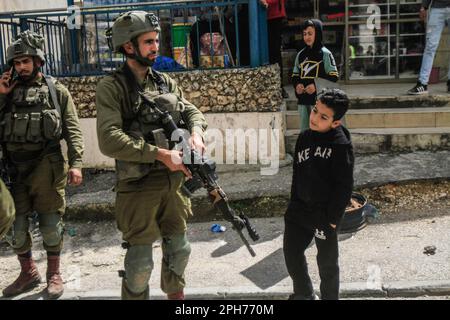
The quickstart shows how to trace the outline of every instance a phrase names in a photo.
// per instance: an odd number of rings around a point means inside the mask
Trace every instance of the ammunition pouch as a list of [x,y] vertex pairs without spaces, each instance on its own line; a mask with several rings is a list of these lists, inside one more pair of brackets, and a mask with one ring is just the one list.
[[[51,79],[46,76],[45,77],[48,86],[34,87],[29,87],[21,85],[15,88],[8,100],[0,130],[0,137],[3,142],[20,143],[38,143],[60,139],[62,132],[61,110],[57,99],[55,85]],[[53,102],[54,108],[53,108],[49,101]]]
[[59,140],[61,136],[62,132],[62,122],[60,113],[55,109],[51,109],[47,110],[43,110],[42,115],[42,119],[43,135],[46,140]]

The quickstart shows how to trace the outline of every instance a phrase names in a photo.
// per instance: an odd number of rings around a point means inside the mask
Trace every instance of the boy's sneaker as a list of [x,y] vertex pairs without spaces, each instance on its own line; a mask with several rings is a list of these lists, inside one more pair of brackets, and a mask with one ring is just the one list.
[[408,91],[407,93],[410,95],[417,95],[428,94],[427,87],[427,85],[424,85],[419,82],[417,82],[416,86],[409,90]]

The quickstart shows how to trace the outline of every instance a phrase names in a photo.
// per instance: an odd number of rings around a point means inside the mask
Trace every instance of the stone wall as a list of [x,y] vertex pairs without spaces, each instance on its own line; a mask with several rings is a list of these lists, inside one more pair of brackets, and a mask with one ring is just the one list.
[[[257,68],[245,69],[203,70],[169,73],[177,82],[184,92],[187,99],[194,104],[204,113],[257,112],[270,112],[279,111],[283,100],[279,89],[280,83],[279,68],[276,64]],[[91,118],[96,117],[95,100],[95,88],[102,76],[89,76],[85,77],[60,78],[60,80],[70,91],[81,118]]]

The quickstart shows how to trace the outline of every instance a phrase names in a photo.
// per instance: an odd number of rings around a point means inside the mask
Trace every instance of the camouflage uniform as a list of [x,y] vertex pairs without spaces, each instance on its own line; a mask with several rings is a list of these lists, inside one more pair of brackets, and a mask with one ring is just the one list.
[[[149,293],[148,282],[153,268],[152,249],[153,242],[162,237],[162,246],[163,256],[161,278],[161,288],[169,296],[183,291],[185,285],[184,272],[190,253],[190,246],[186,236],[186,220],[192,214],[190,200],[179,190],[186,179],[181,171],[172,172],[156,159],[158,148],[153,140],[147,138],[147,133],[161,127],[157,117],[140,105],[141,99],[133,92],[133,88],[126,75],[131,73],[126,63],[113,74],[103,78],[98,85],[96,95],[97,119],[97,130],[100,150],[106,155],[116,159],[116,171],[117,175],[115,216],[119,230],[123,233],[123,238],[126,242],[127,253],[125,259],[125,270],[122,283],[122,299],[148,299]],[[193,105],[183,98],[183,94],[173,79],[150,68],[144,81],[138,84],[144,91],[156,99],[168,96],[161,93],[157,79],[162,80],[169,94],[176,101],[170,113],[177,120],[184,119],[191,133],[195,131],[202,135],[206,127],[206,122],[201,112]],[[133,11],[125,14],[118,18],[112,28],[112,37],[114,48],[117,52],[123,44],[143,33],[153,31],[159,32],[156,16],[142,11]],[[127,25],[134,29],[134,34],[123,34],[128,27],[121,25],[128,17],[133,21]],[[176,108],[179,104],[185,106],[181,109]]]
[[1,240],[12,224],[14,220],[15,211],[14,204],[13,200],[3,181],[0,179],[0,240]]
[[[0,114],[2,125],[0,132],[0,139],[6,151],[8,159],[16,171],[11,192],[16,206],[16,219],[6,238],[19,256],[30,252],[33,243],[29,231],[29,214],[36,211],[39,219],[39,228],[43,237],[44,249],[54,257],[48,257],[50,265],[59,272],[59,256],[63,243],[63,227],[62,216],[65,211],[65,190],[68,168],[82,168],[83,144],[82,135],[76,109],[69,91],[60,83],[52,77],[42,76],[35,67],[35,78],[25,82],[20,79],[9,95],[0,95]],[[14,59],[26,56],[37,57],[45,62],[42,49],[43,38],[35,33],[27,31],[20,34],[7,50],[8,63],[12,66]],[[62,153],[60,143],[61,138],[67,142],[68,152],[68,165]],[[21,292],[8,288],[4,290],[4,295],[14,295]]]

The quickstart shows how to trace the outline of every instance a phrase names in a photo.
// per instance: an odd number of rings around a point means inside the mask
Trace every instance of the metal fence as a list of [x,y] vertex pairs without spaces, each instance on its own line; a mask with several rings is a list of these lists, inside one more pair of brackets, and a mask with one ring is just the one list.
[[3,70],[6,66],[6,49],[19,32],[29,29],[43,35],[45,39],[46,62],[43,72],[57,76],[74,76],[102,74],[118,67],[125,60],[121,54],[115,54],[109,50],[105,33],[119,14],[131,10],[141,10],[154,12],[160,19],[162,31],[160,37],[160,54],[154,66],[158,70],[169,71],[214,68],[255,67],[268,63],[267,33],[266,14],[264,9],[258,4],[259,0],[227,0],[215,1],[191,0],[189,1],[159,1],[136,3],[127,3],[104,6],[90,6],[34,11],[8,12],[0,14],[0,62]]

